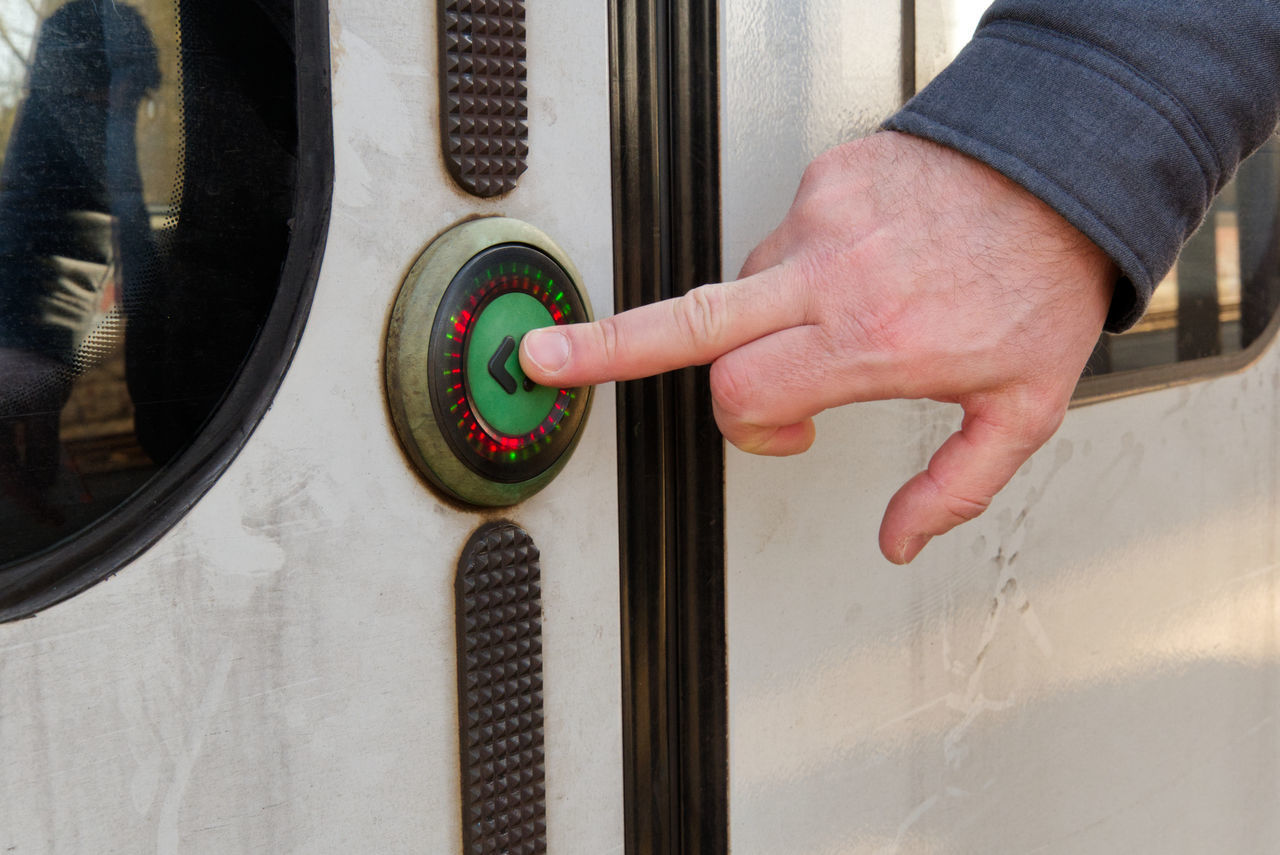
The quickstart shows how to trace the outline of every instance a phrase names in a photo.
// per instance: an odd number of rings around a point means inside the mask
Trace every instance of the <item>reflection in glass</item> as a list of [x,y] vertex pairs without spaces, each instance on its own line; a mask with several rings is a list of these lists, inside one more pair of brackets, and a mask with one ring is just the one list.
[[189,447],[237,377],[272,306],[289,238],[297,144],[291,31],[292,4],[277,0],[0,0],[0,431],[0,566],[54,545],[108,513]]

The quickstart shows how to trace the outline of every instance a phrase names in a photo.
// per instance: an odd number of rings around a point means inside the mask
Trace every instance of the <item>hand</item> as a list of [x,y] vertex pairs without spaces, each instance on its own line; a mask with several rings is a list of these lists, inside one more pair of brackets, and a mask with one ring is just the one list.
[[911,136],[886,132],[833,149],[811,163],[783,223],[752,252],[736,282],[702,286],[682,297],[635,309],[594,323],[550,328],[526,334],[519,353],[525,372],[537,382],[569,386],[630,379],[709,361],[714,414],[724,438],[745,451],[778,456],[803,452],[815,439],[812,416],[831,406],[879,399],[925,397],[962,406],[963,426],[935,452],[927,468],[901,487],[889,502],[880,530],[880,550],[895,563],[910,562],[931,538],[979,515],[1019,468],[1057,429],[1106,316],[1117,271],[1100,249],[1036,197],[990,168],[957,152]]

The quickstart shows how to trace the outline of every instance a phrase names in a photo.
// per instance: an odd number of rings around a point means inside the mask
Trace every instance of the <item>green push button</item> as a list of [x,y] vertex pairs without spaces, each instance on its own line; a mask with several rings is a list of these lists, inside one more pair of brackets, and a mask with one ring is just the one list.
[[481,309],[470,336],[465,361],[465,380],[476,414],[496,432],[510,436],[521,436],[535,431],[548,417],[557,399],[558,389],[534,385],[523,373],[518,360],[518,343],[529,330],[554,324],[553,317],[540,301],[525,293],[508,293],[495,298]]
[[592,312],[577,269],[549,237],[526,223],[497,216],[463,221],[434,240],[415,261],[401,289],[389,324],[385,363],[388,407],[404,450],[425,479],[454,498],[481,507],[506,507],[525,500],[548,484],[567,463],[578,442],[593,400],[592,386],[543,388],[528,382],[519,364],[518,345],[530,329],[590,320]]

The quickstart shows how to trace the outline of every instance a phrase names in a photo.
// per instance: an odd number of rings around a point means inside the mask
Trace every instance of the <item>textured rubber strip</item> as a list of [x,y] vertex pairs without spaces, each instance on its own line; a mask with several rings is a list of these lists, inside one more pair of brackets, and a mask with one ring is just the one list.
[[524,0],[442,0],[440,7],[440,63],[442,134],[448,168],[454,179],[469,192],[480,197],[492,197],[511,191],[527,168],[528,144],[528,122]]
[[473,533],[461,556],[456,577],[459,699],[464,855],[539,855],[546,852],[546,817],[540,579],[539,552],[527,532],[506,521],[486,524]]

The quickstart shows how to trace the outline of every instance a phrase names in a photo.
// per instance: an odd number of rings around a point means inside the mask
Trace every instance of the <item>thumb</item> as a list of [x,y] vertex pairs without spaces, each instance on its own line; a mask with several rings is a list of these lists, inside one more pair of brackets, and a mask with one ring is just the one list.
[[913,560],[931,538],[980,515],[1021,466],[1055,432],[1065,413],[1065,406],[1029,405],[1010,394],[967,405],[961,429],[950,436],[931,458],[927,469],[910,479],[890,500],[880,527],[879,542],[884,556],[894,563],[905,564]]

